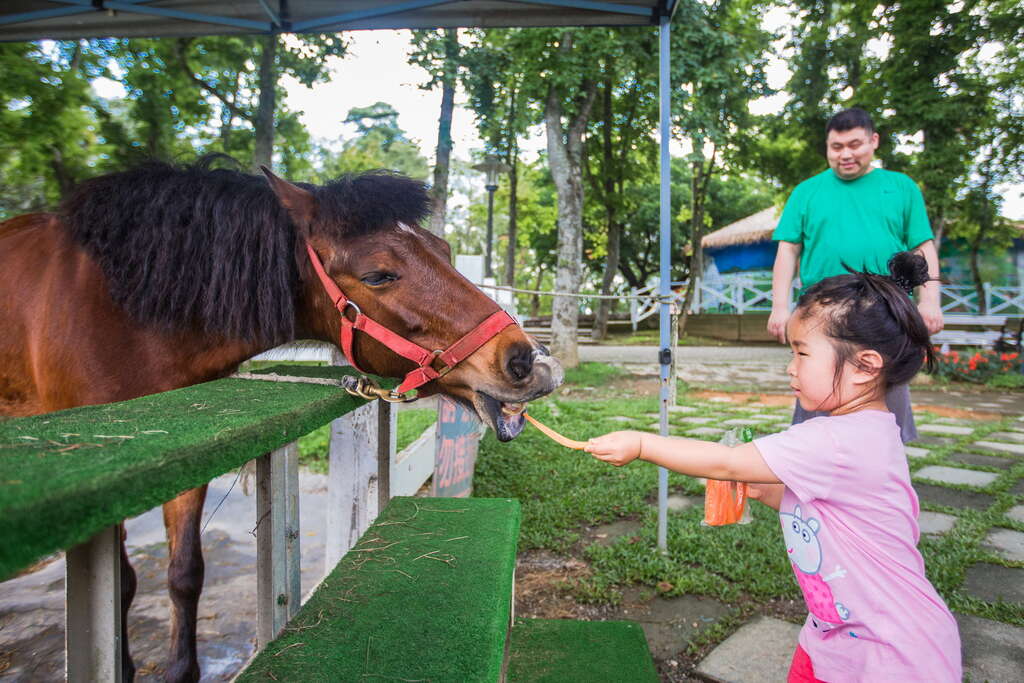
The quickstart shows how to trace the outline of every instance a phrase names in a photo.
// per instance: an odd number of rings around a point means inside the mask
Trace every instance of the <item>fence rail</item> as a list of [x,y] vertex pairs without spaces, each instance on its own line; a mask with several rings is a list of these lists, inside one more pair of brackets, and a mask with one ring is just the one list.
[[[765,312],[771,312],[772,301],[770,276],[744,275],[722,275],[712,284],[698,278],[698,288],[694,293],[690,312],[738,314]],[[983,289],[984,312],[991,315],[997,314],[1010,318],[1024,318],[1024,286],[995,286],[985,282]],[[940,288],[941,296],[941,307],[944,313],[977,315],[983,313],[976,288],[971,285],[954,285],[942,284]],[[630,299],[630,320],[635,330],[639,322],[657,313],[659,301],[658,285],[630,290],[630,294],[637,298]],[[689,281],[672,282],[673,294],[673,303],[681,304],[685,296]]]

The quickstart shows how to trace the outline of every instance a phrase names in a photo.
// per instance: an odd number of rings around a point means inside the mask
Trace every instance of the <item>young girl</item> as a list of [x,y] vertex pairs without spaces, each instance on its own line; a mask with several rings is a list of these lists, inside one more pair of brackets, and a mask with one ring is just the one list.
[[588,441],[587,452],[618,467],[639,458],[687,475],[753,483],[754,497],[779,510],[786,550],[809,611],[791,666],[788,681],[961,681],[961,653],[957,625],[946,605],[926,578],[923,560],[917,549],[919,508],[896,421],[883,401],[887,387],[907,383],[926,361],[929,367],[935,362],[926,326],[906,293],[929,279],[924,258],[904,252],[890,260],[891,277],[860,273],[832,277],[815,284],[801,297],[786,330],[794,356],[787,369],[794,392],[805,409],[830,413],[738,447],[629,431],[611,433]]

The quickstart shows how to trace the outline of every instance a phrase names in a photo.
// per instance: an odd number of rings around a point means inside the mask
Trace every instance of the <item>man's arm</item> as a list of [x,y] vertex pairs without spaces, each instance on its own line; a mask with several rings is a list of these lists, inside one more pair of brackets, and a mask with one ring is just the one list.
[[779,343],[786,344],[785,330],[791,312],[789,307],[793,280],[802,250],[802,244],[779,240],[772,274],[772,308],[767,327],[769,333],[778,339]]
[[927,262],[929,277],[929,281],[917,288],[918,307],[929,333],[934,334],[942,330],[944,325],[940,299],[940,285],[939,278],[940,272],[937,249],[933,240],[927,240],[915,248],[914,252],[923,256]]

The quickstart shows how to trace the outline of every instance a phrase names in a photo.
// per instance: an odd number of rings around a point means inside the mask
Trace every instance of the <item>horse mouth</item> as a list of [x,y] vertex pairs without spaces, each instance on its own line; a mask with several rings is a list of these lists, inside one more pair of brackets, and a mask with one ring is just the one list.
[[483,392],[477,392],[483,407],[483,417],[490,422],[499,441],[504,442],[510,441],[520,434],[525,424],[525,420],[523,416],[526,406],[525,402],[503,402]]

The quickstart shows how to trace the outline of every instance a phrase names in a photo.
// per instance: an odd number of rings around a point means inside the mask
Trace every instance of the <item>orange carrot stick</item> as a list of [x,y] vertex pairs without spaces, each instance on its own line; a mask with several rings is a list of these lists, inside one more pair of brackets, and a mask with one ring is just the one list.
[[565,447],[572,449],[581,450],[585,448],[587,442],[578,441],[570,439],[562,435],[541,423],[527,413],[523,413],[525,418],[545,435],[557,443]]

